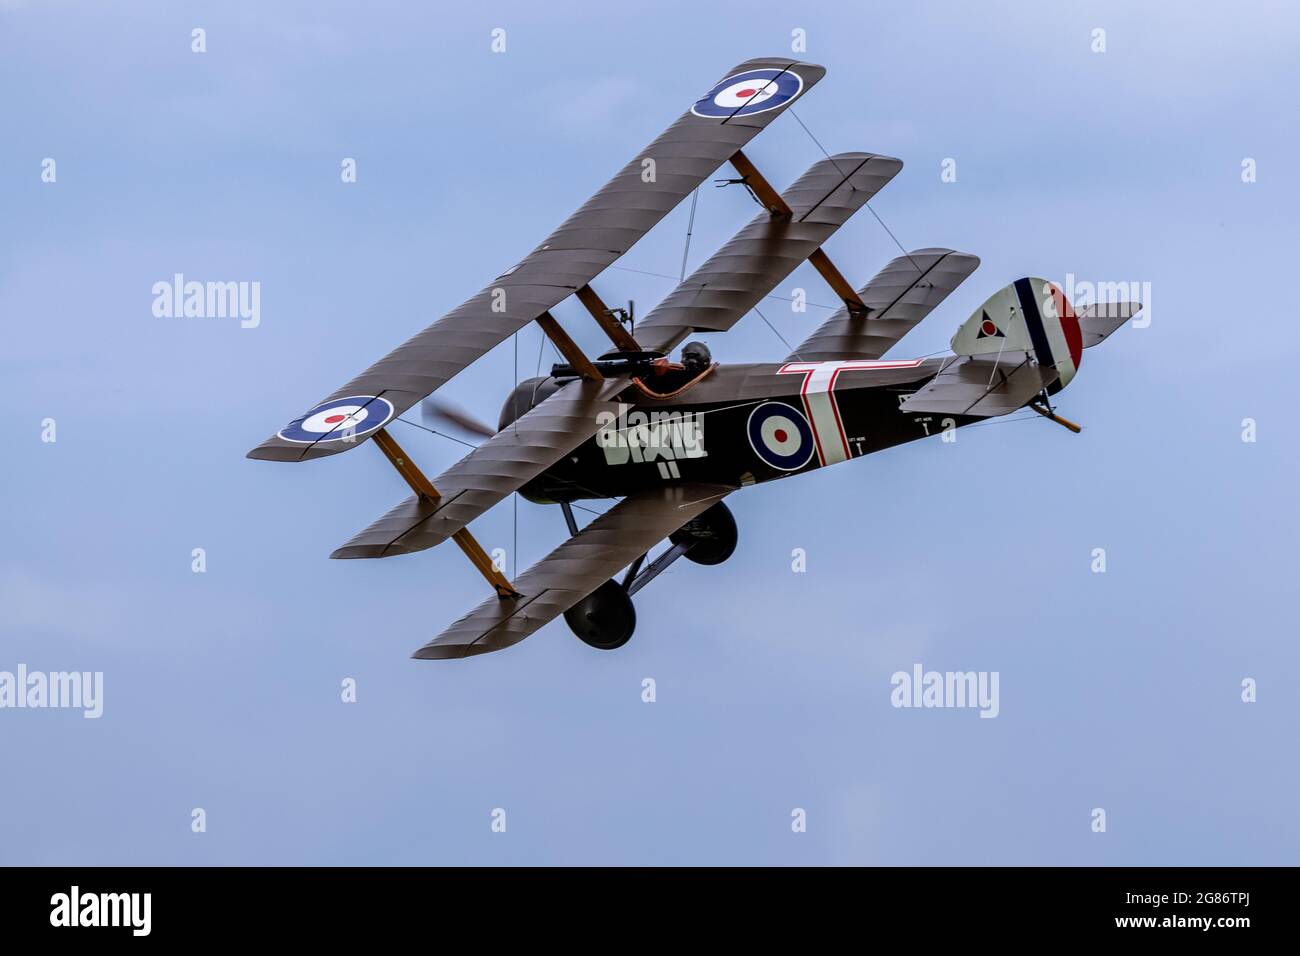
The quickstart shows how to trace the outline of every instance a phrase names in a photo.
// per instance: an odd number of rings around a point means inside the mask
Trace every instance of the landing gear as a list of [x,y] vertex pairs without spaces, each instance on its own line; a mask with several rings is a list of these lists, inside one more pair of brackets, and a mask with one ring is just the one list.
[[[637,618],[631,597],[681,556],[704,566],[720,564],[734,553],[738,539],[737,525],[731,511],[720,501],[669,536],[670,547],[646,566],[644,554],[633,562],[621,583],[611,579],[565,612],[565,620],[576,636],[590,646],[604,650],[616,649],[627,643],[635,628]],[[571,510],[566,503],[564,510],[572,532],[577,533]]]
[[733,515],[723,502],[718,502],[671,535],[669,539],[673,545],[684,544],[689,545],[684,555],[689,560],[700,565],[717,565],[728,559],[735,550],[738,539],[738,529]]
[[616,581],[609,580],[564,613],[565,619],[574,634],[591,647],[604,650],[616,649],[627,643],[635,629],[636,619],[635,609],[628,591]]

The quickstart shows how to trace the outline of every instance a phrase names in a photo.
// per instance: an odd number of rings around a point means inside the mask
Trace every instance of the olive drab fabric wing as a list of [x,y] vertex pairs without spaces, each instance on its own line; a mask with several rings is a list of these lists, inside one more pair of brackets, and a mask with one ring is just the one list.
[[416,552],[436,546],[536,477],[599,431],[601,412],[616,416],[621,406],[611,399],[628,386],[626,377],[598,381],[571,381],[433,480],[442,497],[434,501],[414,494],[335,551],[332,558],[375,558]]
[[524,259],[477,294],[422,331],[249,452],[251,458],[296,461],[332,455],[359,444],[521,328],[540,317],[605,270],[826,73],[822,67],[785,58],[763,58],[744,62],[731,70]]
[[683,483],[656,487],[627,496],[513,581],[520,597],[506,601],[492,596],[412,655],[416,659],[440,659],[459,658],[499,650],[516,644],[572,607],[649,549],[734,490],[733,486],[696,483]]
[[856,152],[836,154],[815,164],[781,195],[791,212],[788,216],[762,212],[685,280],[636,325],[637,340],[645,348],[668,353],[693,332],[721,332],[731,328],[825,242],[901,170],[903,163],[896,158]]

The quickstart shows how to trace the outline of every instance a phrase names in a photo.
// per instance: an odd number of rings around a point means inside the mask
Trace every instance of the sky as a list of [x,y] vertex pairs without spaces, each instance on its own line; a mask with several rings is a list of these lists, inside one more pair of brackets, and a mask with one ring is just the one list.
[[[522,4],[0,2],[0,372],[9,400],[0,422],[0,670],[103,672],[102,717],[71,709],[0,709],[0,864],[939,865],[1296,864],[1299,849],[1295,589],[1297,430],[1290,387],[1299,352],[1289,293],[1297,252],[1294,107],[1300,15],[1286,2],[1151,4],[1076,2]],[[515,263],[737,62],[789,53],[797,29],[826,79],[781,116],[745,150],[779,189],[828,151],[865,150],[902,158],[903,171],[826,248],[857,286],[905,247],[945,246],[981,256],[982,266],[890,355],[935,353],[984,298],[1021,275],[1141,284],[1151,320],[1088,350],[1058,409],[1084,432],[1009,418],[731,496],[741,546],[718,568],[679,563],[638,595],[638,632],[619,652],[588,649],[559,620],[508,651],[455,662],[413,662],[408,655],[483,598],[486,586],[454,549],[378,561],[329,561],[329,552],[407,495],[399,476],[367,450],[300,465],[245,460],[248,449]],[[807,313],[774,298],[727,335],[708,340],[719,362],[776,361],[826,317],[834,295],[805,264],[775,294],[807,289]],[[647,309],[671,290],[683,262],[688,202],[594,283],[605,299]],[[441,393],[491,422],[514,381],[555,360],[531,326],[451,382]],[[999,712],[893,707],[891,676],[914,668],[998,674]],[[153,283],[187,279],[260,283],[260,322],[155,316]],[[564,540],[558,509],[508,500],[473,525],[475,535],[525,569]],[[742,191],[702,188],[687,260],[694,268],[755,214]],[[454,442],[404,426],[393,433],[431,476],[466,451]],[[555,313],[586,349],[601,335],[571,300]]]

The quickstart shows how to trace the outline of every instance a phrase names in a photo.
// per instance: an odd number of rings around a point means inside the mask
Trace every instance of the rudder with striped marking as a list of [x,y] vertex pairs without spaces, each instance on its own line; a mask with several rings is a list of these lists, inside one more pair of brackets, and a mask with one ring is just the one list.
[[1040,365],[1056,369],[1058,376],[1048,391],[1059,391],[1074,377],[1080,364],[1083,342],[1079,321],[1070,303],[1057,285],[1042,278],[1029,277],[1019,279],[995,293],[959,328],[951,343],[954,353],[965,356],[1021,352],[1031,352]]

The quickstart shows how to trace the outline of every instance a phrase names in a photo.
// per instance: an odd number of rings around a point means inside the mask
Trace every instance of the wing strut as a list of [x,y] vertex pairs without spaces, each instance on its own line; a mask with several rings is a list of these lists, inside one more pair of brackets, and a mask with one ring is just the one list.
[[[384,428],[380,428],[374,435],[374,440],[389,461],[417,495],[432,502],[439,500],[441,495],[428,479]],[[520,595],[500,571],[495,568],[491,559],[467,528],[462,528],[453,535],[453,539],[502,600],[516,598]]]
[[832,290],[845,304],[851,315],[864,315],[867,311],[867,307],[857,292],[828,257],[822,248],[819,248],[809,256],[808,260],[825,280]]
[[[742,151],[738,149],[729,160],[741,177],[741,182],[749,188],[756,198],[774,217],[792,217],[793,211],[782,196],[776,191]],[[851,314],[866,314],[867,307],[859,295],[829,258],[823,249],[819,247],[808,256],[808,260],[828,284],[832,290],[845,304]]]
[[683,542],[678,544],[674,544],[667,550],[643,569],[639,566],[644,560],[644,554],[629,571],[629,575],[624,585],[629,596],[634,595],[689,550],[692,542]]
[[568,363],[585,379],[592,381],[603,381],[604,377],[547,310],[535,319],[546,335],[551,339]]
[[781,195],[772,186],[745,155],[742,150],[738,150],[731,156],[729,161],[741,177],[740,182],[747,186],[761,205],[774,216],[792,216],[792,210]]
[[631,333],[615,318],[613,310],[609,309],[590,285],[586,284],[576,290],[576,296],[614,345],[618,351],[631,352],[641,352],[640,347]]

